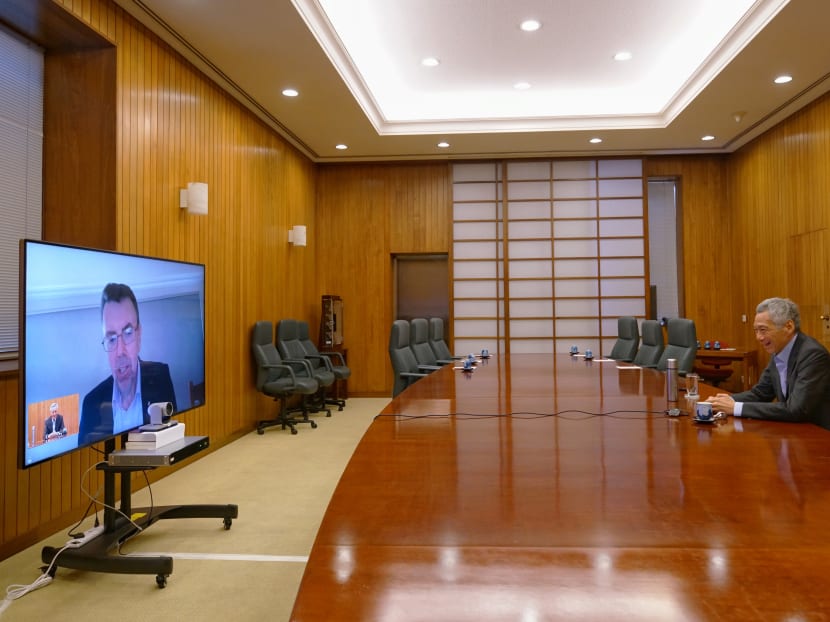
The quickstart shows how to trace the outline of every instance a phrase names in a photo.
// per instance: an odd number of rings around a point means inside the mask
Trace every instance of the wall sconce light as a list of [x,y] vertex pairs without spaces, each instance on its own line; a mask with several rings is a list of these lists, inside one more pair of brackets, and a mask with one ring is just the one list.
[[288,232],[288,239],[289,243],[295,246],[306,246],[306,226],[302,225],[294,225]]
[[180,208],[185,209],[192,214],[206,215],[208,212],[208,184],[200,182],[189,182],[186,189],[180,189]]

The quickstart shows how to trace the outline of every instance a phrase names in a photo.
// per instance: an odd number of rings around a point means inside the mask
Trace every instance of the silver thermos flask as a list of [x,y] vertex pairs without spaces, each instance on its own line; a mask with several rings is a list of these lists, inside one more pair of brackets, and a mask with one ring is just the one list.
[[670,402],[676,402],[678,398],[678,381],[677,360],[672,358],[667,359],[666,376],[666,390],[667,400]]

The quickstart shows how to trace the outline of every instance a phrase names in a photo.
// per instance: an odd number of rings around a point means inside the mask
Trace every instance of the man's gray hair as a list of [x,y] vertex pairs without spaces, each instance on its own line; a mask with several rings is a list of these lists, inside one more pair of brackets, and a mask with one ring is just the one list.
[[800,330],[800,315],[798,306],[792,301],[787,298],[769,298],[759,303],[756,309],[756,313],[760,313],[767,312],[771,320],[775,326],[780,328],[789,320],[793,320],[796,331]]

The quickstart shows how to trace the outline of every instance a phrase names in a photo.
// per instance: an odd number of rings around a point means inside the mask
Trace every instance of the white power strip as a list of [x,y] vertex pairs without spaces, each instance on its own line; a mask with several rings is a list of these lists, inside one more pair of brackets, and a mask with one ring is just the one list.
[[100,526],[93,527],[85,531],[83,535],[68,541],[65,546],[68,548],[79,548],[104,532],[104,525],[98,525]]

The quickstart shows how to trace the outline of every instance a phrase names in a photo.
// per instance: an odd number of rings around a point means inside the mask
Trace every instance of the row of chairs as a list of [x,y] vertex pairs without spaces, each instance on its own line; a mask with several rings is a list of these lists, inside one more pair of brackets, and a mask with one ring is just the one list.
[[[340,352],[320,352],[309,336],[308,322],[285,318],[277,324],[277,338],[275,342],[273,324],[269,321],[259,321],[255,323],[251,335],[252,352],[256,366],[256,390],[280,402],[277,418],[260,420],[257,425],[257,432],[262,435],[267,427],[279,425],[283,429],[290,428],[292,435],[297,433],[296,424],[308,422],[313,429],[317,427],[317,423],[309,418],[309,412],[325,412],[327,417],[332,416],[328,405],[336,405],[341,412],[345,405],[345,400],[329,396],[326,391],[338,380],[345,380],[352,374]],[[288,400],[293,396],[300,396],[299,406],[289,407]]]
[[[662,327],[657,320],[643,320],[640,327],[634,317],[619,317],[618,322],[618,337],[608,358],[632,363],[644,367],[653,367],[665,372],[668,359],[672,358],[677,360],[678,371],[682,376],[693,371],[697,347],[696,328],[693,320],[685,318],[672,318],[667,321],[666,341],[664,337]],[[640,330],[642,330],[642,343],[640,337]]]
[[393,397],[423,377],[458,358],[453,356],[444,338],[443,319],[438,317],[428,318],[414,318],[410,321],[396,320],[392,323],[389,342],[389,355],[395,378],[393,389]]

